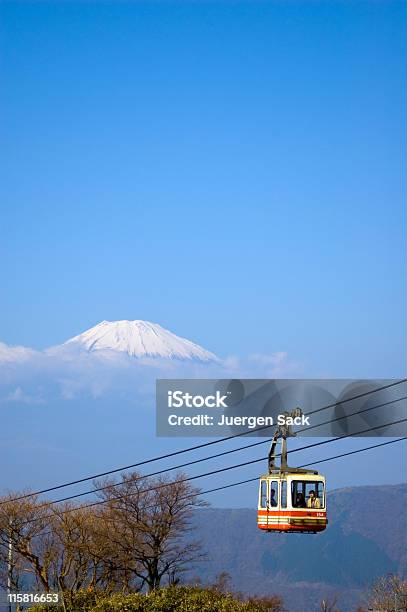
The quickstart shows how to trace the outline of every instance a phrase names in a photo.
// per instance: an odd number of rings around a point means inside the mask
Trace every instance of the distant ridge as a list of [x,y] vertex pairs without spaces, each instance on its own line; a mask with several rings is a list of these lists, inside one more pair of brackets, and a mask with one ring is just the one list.
[[264,595],[275,593],[283,595],[288,612],[306,611],[311,612],[321,610],[320,603],[322,599],[338,597],[338,611],[343,612],[355,611],[358,605],[366,604],[366,592],[376,578],[391,573],[407,576],[407,484],[385,485],[351,486],[328,492],[328,528],[322,533],[316,535],[263,533],[256,527],[256,490],[248,501],[252,508],[205,508],[197,510],[194,517],[193,533],[208,554],[208,563],[200,565],[200,577],[203,583],[212,583],[223,570],[230,574],[234,588],[245,593]]

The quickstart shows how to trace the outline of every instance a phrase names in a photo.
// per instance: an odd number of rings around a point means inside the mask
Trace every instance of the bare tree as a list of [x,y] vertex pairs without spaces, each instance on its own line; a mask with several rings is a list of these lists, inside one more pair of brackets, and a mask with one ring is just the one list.
[[215,576],[215,581],[212,585],[212,589],[213,588],[221,593],[227,593],[232,591],[232,579],[230,574],[226,571],[223,571]]
[[54,586],[65,592],[71,593],[82,588],[95,588],[100,584],[106,586],[102,565],[103,550],[97,550],[98,554],[94,555],[95,544],[93,535],[95,531],[94,526],[95,516],[89,508],[74,507],[70,504],[52,506],[52,539],[50,546],[53,552],[50,573]]
[[[36,580],[47,593],[51,588],[49,570],[52,556],[48,546],[49,538],[45,535],[51,524],[49,515],[48,508],[38,504],[35,496],[29,498],[12,501],[12,495],[3,499],[0,508],[0,547],[4,549],[11,542],[16,571],[18,563],[21,569],[21,559],[25,561],[23,570],[34,575]],[[20,579],[15,570],[15,581]]]
[[[62,590],[68,598],[81,589],[101,590],[105,592],[155,589],[163,582],[177,585],[181,575],[190,564],[203,558],[199,545],[190,534],[190,522],[194,509],[205,504],[199,500],[199,490],[190,485],[181,474],[173,478],[140,478],[138,473],[123,476],[118,483],[105,481],[103,491],[97,492],[105,503],[92,508],[63,504],[48,504],[34,496],[17,499],[21,495],[14,494],[2,499],[0,506],[0,581],[4,586],[11,576],[13,589],[19,589],[24,572],[32,575],[38,588],[45,591]],[[9,541],[12,546],[11,572],[9,566]]]
[[1,542],[0,547],[0,588],[6,590],[10,584],[10,586],[13,591],[20,591],[22,588],[24,571],[25,571],[24,559],[17,553],[9,549],[9,546]]
[[100,560],[92,555],[89,545],[94,517],[88,509],[76,508],[71,505],[48,505],[34,497],[12,501],[10,496],[0,503],[0,556],[4,583],[7,579],[8,550],[9,541],[12,546],[12,585],[15,590],[20,590],[22,574],[31,574],[39,588],[46,591],[55,590],[62,590],[69,593],[88,586],[99,580],[102,573]]
[[339,612],[339,608],[337,606],[338,602],[338,598],[336,595],[331,599],[323,599],[321,602],[320,607],[323,612]]
[[[135,472],[129,475],[122,475],[122,482],[113,488],[113,482],[104,483],[106,489],[98,494],[107,502],[103,511],[105,522],[110,523],[109,540],[115,551],[111,558],[117,569],[128,572],[138,581],[137,585],[140,590],[145,586],[151,591],[159,587],[164,577],[178,580],[181,573],[192,563],[202,559],[200,544],[189,537],[191,517],[194,509],[207,504],[199,500],[199,490],[190,485],[182,474],[178,474],[174,479],[164,478],[140,478],[139,474]],[[96,483],[96,488],[100,487],[103,483]]]
[[379,578],[374,584],[371,590],[369,598],[368,607],[371,609],[383,611],[392,611],[403,612],[407,611],[407,580],[392,574]]

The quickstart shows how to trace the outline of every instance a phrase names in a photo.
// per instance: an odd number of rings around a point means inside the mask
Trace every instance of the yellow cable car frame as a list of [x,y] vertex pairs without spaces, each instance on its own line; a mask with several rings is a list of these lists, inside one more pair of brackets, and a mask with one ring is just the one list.
[[[259,487],[257,524],[262,531],[272,532],[299,533],[316,533],[324,530],[328,524],[326,505],[326,482],[325,477],[314,470],[308,470],[300,468],[292,468],[287,465],[287,437],[294,435],[290,426],[282,425],[277,428],[269,452],[268,473],[260,477]],[[282,445],[280,459],[280,465],[276,467],[276,448],[279,437]],[[297,408],[290,416],[301,416],[301,410]]]

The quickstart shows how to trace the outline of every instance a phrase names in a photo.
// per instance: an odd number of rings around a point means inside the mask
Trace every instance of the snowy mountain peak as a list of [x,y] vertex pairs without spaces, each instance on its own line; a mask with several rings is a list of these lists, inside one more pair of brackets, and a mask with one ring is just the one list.
[[68,340],[65,344],[75,344],[88,351],[107,350],[122,352],[134,357],[156,357],[206,362],[217,361],[217,357],[197,344],[176,335],[157,324],[141,320],[122,320],[118,321],[103,321],[90,329]]

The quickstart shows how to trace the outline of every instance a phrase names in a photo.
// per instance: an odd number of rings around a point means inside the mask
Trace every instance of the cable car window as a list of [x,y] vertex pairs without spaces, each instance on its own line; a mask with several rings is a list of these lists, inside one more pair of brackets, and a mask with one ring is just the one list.
[[266,480],[262,480],[260,486],[260,507],[265,508],[267,507],[267,482]]
[[278,505],[278,481],[271,481],[270,487],[269,506],[272,507],[277,507]]
[[292,482],[292,488],[291,492],[292,496],[292,506],[298,508],[324,508],[324,485],[322,481],[302,481],[296,480]]
[[282,481],[281,484],[281,506],[282,508],[286,508],[287,506],[287,481]]

